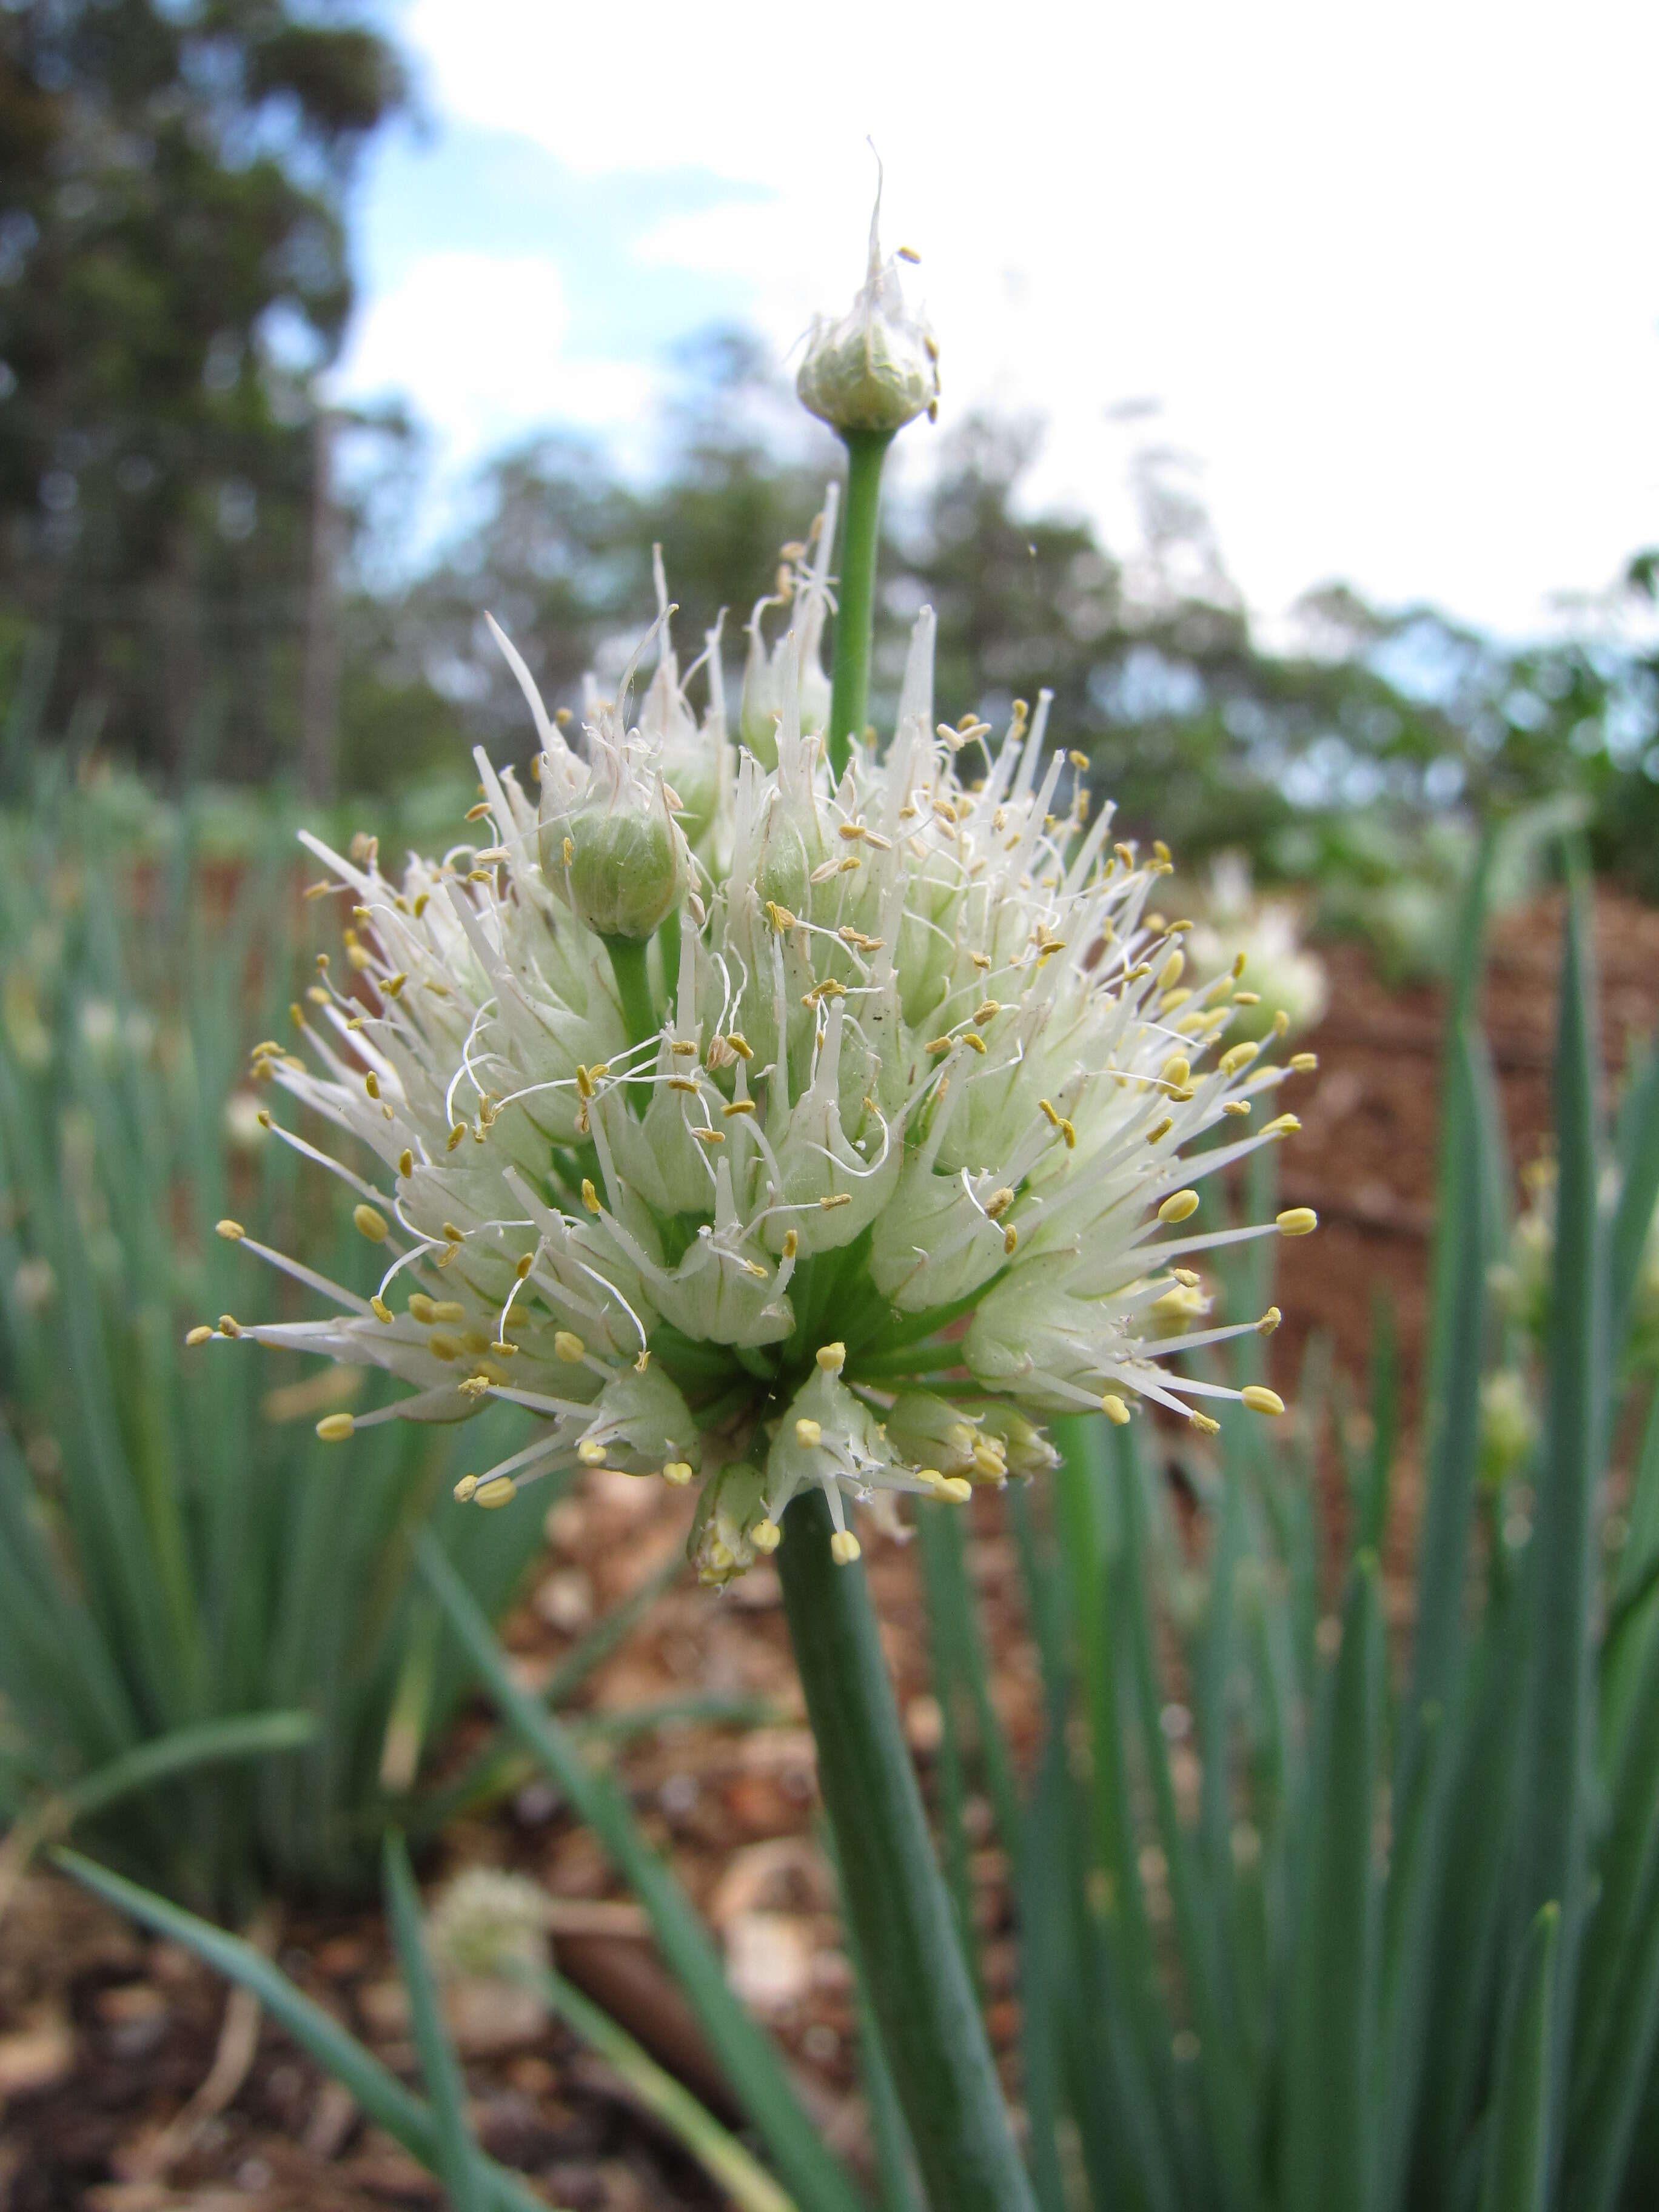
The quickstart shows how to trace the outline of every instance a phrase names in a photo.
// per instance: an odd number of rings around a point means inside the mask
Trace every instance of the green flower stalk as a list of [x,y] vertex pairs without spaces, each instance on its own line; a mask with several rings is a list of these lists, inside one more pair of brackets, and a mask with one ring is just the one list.
[[879,191],[871,227],[867,276],[850,310],[840,319],[816,319],[798,377],[797,390],[804,405],[835,430],[847,446],[848,462],[847,508],[841,552],[840,617],[836,632],[828,753],[835,777],[845,774],[850,743],[866,730],[882,472],[888,447],[896,432],[923,412],[935,419],[939,386],[937,349],[924,318],[908,307],[895,258],[884,261],[879,245]]

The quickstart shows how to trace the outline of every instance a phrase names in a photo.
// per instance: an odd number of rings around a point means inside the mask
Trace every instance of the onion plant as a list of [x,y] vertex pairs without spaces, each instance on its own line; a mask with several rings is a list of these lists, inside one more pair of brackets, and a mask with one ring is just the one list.
[[[222,1909],[240,1907],[263,1880],[336,1889],[370,1879],[387,1813],[407,1804],[427,1746],[461,1688],[453,1645],[410,1581],[410,1544],[461,1470],[453,1431],[386,1431],[345,1476],[293,1404],[294,1377],[192,1363],[181,1340],[199,1306],[229,1307],[234,1258],[213,1226],[231,1207],[313,1256],[332,1257],[341,1232],[307,1203],[301,1170],[232,1096],[243,1051],[285,1015],[300,949],[289,866],[256,854],[239,886],[213,881],[197,860],[187,809],[159,850],[137,847],[101,801],[43,777],[30,811],[4,817],[0,918],[5,986],[0,1061],[0,1820],[13,1824],[6,1864],[68,1826],[172,1892]],[[538,1532],[535,1502],[492,1523],[443,1512],[443,1539],[471,1589],[493,1610],[503,1601]],[[499,1408],[492,1418],[502,1449],[516,1416]]]

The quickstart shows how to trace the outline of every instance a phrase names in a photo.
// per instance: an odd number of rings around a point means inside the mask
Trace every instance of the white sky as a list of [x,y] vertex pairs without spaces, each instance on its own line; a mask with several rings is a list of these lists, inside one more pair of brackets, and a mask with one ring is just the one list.
[[[1255,5],[563,5],[544,0],[386,0],[389,21],[415,56],[434,136],[376,156],[362,198],[364,307],[342,380],[349,392],[400,390],[434,426],[451,470],[543,421],[589,424],[637,455],[672,341],[714,319],[746,319],[784,352],[817,308],[840,309],[860,279],[876,142],[886,163],[885,235],[922,253],[915,277],[942,347],[946,413],[980,399],[1042,412],[1050,424],[1037,493],[1096,513],[1120,549],[1127,532],[1123,477],[1131,440],[1151,435],[1195,454],[1224,555],[1255,606],[1273,617],[1310,584],[1342,576],[1386,604],[1425,598],[1510,631],[1540,622],[1551,593],[1600,589],[1636,547],[1659,540],[1659,253],[1656,253],[1653,88],[1659,80],[1659,9],[1642,4]],[[1152,397],[1163,404],[1151,428],[1108,421],[1115,404]]]

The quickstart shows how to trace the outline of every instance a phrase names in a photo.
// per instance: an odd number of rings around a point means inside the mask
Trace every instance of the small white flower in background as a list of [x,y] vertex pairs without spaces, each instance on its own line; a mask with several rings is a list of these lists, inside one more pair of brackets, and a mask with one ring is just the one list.
[[1240,1037],[1267,1037],[1281,1012],[1285,1018],[1283,1034],[1298,1034],[1316,1024],[1326,1011],[1329,990],[1324,963],[1303,944],[1297,909],[1290,902],[1259,897],[1253,890],[1248,860],[1237,853],[1224,853],[1214,859],[1204,916],[1195,923],[1188,943],[1195,975],[1206,979],[1224,973],[1243,956],[1241,988],[1234,994],[1235,1035]]
[[525,1876],[479,1866],[463,1870],[447,1885],[427,1918],[427,1936],[438,1972],[450,1978],[497,1977],[515,1967],[543,1968],[549,1963],[548,1905],[539,1888]]
[[[1513,1224],[1507,1255],[1490,1270],[1491,1286],[1506,1315],[1526,1332],[1536,1356],[1542,1357],[1548,1333],[1555,1243],[1557,1169],[1553,1158],[1532,1161],[1522,1173],[1527,1201]],[[1659,1215],[1655,1215],[1645,1237],[1637,1273],[1624,1358],[1628,1370],[1642,1372],[1659,1366]],[[1621,1184],[1616,1169],[1603,1174],[1600,1195],[1603,1217],[1610,1219],[1617,1206]]]
[[1482,1378],[1480,1405],[1479,1462],[1480,1482],[1487,1489],[1500,1490],[1525,1467],[1537,1443],[1540,1426],[1525,1376],[1516,1370],[1501,1370]]

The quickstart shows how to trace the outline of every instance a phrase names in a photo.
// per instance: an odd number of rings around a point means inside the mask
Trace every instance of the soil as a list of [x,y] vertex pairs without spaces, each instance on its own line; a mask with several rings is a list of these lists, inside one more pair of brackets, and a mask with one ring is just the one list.
[[[373,2212],[441,2203],[437,2185],[374,2130],[278,2031],[228,2008],[224,1987],[172,1945],[149,1941],[57,1875],[33,1874],[13,1904],[0,1945],[0,2212]],[[829,1875],[817,1847],[814,1755],[789,1657],[775,1572],[761,1566],[719,1601],[682,1578],[590,1683],[581,1702],[597,1714],[705,1692],[763,1700],[772,1717],[741,1729],[678,1723],[632,1740],[617,1760],[634,1803],[722,1942],[732,1982],[780,2039],[821,2127],[855,2166],[866,2157],[850,1992]],[[1393,1302],[1409,1401],[1422,1339],[1434,1176],[1443,995],[1433,987],[1386,988],[1357,945],[1327,946],[1332,1007],[1316,1037],[1321,1068],[1286,1086],[1304,1130],[1280,1156],[1282,1203],[1316,1206],[1322,1233],[1285,1251],[1277,1292],[1285,1324],[1272,1342],[1275,1381],[1288,1399],[1310,1337],[1328,1336],[1337,1366],[1361,1387],[1376,1296]],[[455,2021],[483,2142],[571,2212],[714,2207],[725,2201],[570,2035],[509,2001],[470,1991]],[[597,1849],[549,1790],[532,1782],[489,1817],[454,1825],[423,1877],[478,1862],[522,1869],[551,1895],[560,1966],[717,2108],[725,2101],[717,2075],[632,1906]],[[546,1550],[505,1636],[526,1681],[543,1680],[579,1634],[682,1547],[690,1504],[679,1492],[594,1473],[549,1510]],[[1559,902],[1546,899],[1498,925],[1482,1009],[1517,1168],[1546,1149]],[[293,1911],[264,1931],[284,1968],[409,2079],[416,2063],[379,1914]],[[1605,890],[1597,898],[1601,1034],[1610,1079],[1659,1021],[1659,914]],[[1029,1748],[1036,1728],[1036,1671],[1018,1601],[1015,1559],[998,1500],[975,1498],[971,1563],[997,1664],[997,1694],[1018,1753]],[[873,1540],[866,1553],[909,1737],[926,1779],[940,1726],[927,1681],[910,1553]],[[988,1950],[989,2024],[1005,2053],[1014,2029],[1013,1949],[1002,1862],[982,1804],[974,1871]],[[1391,1558],[1408,1553],[1415,1498],[1407,1424]],[[464,1723],[456,1756],[489,1725],[481,1711]]]

